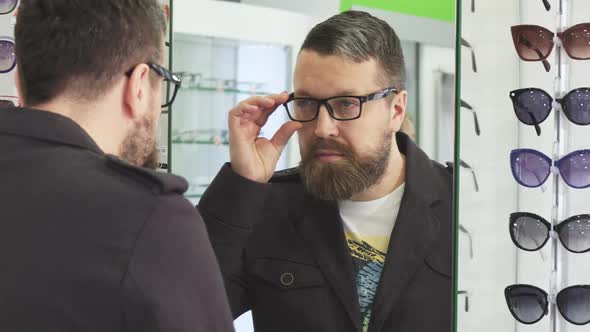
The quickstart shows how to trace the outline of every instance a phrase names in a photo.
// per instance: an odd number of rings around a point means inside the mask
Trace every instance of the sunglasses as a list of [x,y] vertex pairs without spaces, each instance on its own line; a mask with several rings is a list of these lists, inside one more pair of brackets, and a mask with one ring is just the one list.
[[18,2],[18,0],[0,0],[0,15],[4,15],[8,14],[12,12],[16,9]]
[[580,189],[590,187],[590,150],[579,150],[570,153],[558,160],[554,161],[544,154],[536,150],[530,149],[514,149],[510,155],[510,161],[512,173],[515,180],[520,184],[526,187],[533,188],[538,187],[544,184],[552,170],[552,166],[556,167],[567,185],[573,188]]
[[[547,29],[543,27],[535,25],[518,25],[511,27],[513,41],[517,52],[520,58],[525,61],[542,61],[547,72],[552,68],[547,60],[552,51],[555,43],[554,39],[555,34]],[[560,40],[566,52],[571,58],[579,60],[585,60],[590,59],[590,23],[582,23],[571,27],[563,32],[558,32],[557,36]]]
[[7,73],[11,71],[15,68],[16,64],[15,48],[15,44],[13,39],[9,37],[0,37],[0,73]]
[[[515,113],[520,122],[527,125],[533,125],[538,135],[542,134],[539,124],[546,120],[554,106],[554,99],[546,91],[536,88],[526,88],[515,90],[510,92],[510,97],[512,101]],[[567,118],[572,122],[578,125],[586,125],[590,124],[590,88],[584,87],[572,90],[562,98],[555,99],[556,102],[560,104],[563,111]]]
[[[548,305],[550,301],[548,294],[543,290],[537,287],[529,285],[512,285],[505,288],[505,298],[509,309],[514,318],[521,323],[526,324],[533,324],[541,320],[548,312]],[[555,302],[559,311],[564,318],[569,322],[576,325],[584,325],[590,323],[590,285],[576,285],[564,289],[559,292],[555,298]]]
[[518,212],[510,214],[510,219],[509,228],[512,241],[519,248],[526,251],[536,251],[540,249],[545,245],[552,234],[556,234],[565,248],[572,253],[584,253],[590,251],[590,214],[584,214],[573,216],[554,226],[542,217],[532,213],[524,212]]

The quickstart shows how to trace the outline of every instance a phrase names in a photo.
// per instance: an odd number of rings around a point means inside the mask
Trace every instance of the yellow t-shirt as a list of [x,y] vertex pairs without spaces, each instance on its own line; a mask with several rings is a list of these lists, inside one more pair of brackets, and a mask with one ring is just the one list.
[[398,214],[405,185],[401,185],[395,191],[388,195],[373,201],[362,202],[347,200],[339,202],[339,210],[343,221],[346,238],[351,253],[356,274],[356,281],[363,331],[368,330],[373,304],[383,269],[390,238]]

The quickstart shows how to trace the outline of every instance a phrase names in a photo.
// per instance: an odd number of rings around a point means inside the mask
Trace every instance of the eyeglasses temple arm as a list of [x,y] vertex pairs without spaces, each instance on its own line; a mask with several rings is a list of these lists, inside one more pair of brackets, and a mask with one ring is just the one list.
[[534,125],[537,134],[539,137],[541,133],[541,129],[538,122],[535,117],[533,113],[531,112],[527,112],[527,113],[531,119]]
[[[538,48],[533,46],[531,42],[525,37],[521,34],[520,34],[518,39],[520,43],[532,50],[538,55],[540,59],[544,57],[542,53]],[[551,66],[548,61],[545,58],[542,62],[546,72],[550,72]]]
[[544,4],[546,10],[549,11],[551,9],[551,5],[549,4],[548,0],[543,0],[543,4]]

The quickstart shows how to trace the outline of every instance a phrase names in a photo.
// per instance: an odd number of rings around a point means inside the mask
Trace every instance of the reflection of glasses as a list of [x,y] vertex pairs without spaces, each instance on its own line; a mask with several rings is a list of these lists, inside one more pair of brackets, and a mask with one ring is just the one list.
[[[505,290],[505,296],[509,310],[515,319],[524,324],[533,324],[541,320],[548,312],[548,307],[549,301],[547,292],[537,287],[529,285],[510,285]],[[584,325],[590,323],[590,285],[576,285],[564,289],[559,292],[555,298],[555,302],[562,316],[569,322],[576,325]]]
[[[541,132],[539,124],[543,122],[549,115],[553,107],[553,99],[548,93],[541,89],[535,88],[528,88],[511,91],[510,94],[515,112],[518,119],[523,123],[527,125],[534,125],[538,136]],[[556,102],[560,104],[567,118],[572,122],[579,125],[586,125],[590,124],[590,88],[585,87],[575,89],[571,91],[562,98],[555,99]]]
[[[554,33],[543,27],[535,25],[518,25],[511,27],[513,41],[517,52],[520,58],[525,61],[542,61],[547,73],[551,67],[547,59],[551,53],[554,46]],[[571,27],[563,32],[558,32],[557,36],[560,40],[566,52],[571,58],[579,60],[585,60],[590,59],[590,23],[582,23]]]
[[573,188],[580,189],[590,187],[590,150],[580,150],[572,152],[560,159],[555,161],[539,151],[531,149],[516,149],[511,152],[510,158],[511,168],[513,176],[518,183],[526,187],[533,188],[543,185],[549,176],[554,165],[557,168],[566,184]]
[[[166,99],[161,107],[164,108],[169,107],[174,101],[176,97],[178,91],[181,85],[181,79],[176,75],[170,72],[170,71],[163,67],[154,63],[146,63],[155,73],[162,77],[167,84],[168,88],[167,89],[169,93],[166,94]],[[126,76],[130,76],[135,68],[135,67],[126,72]],[[171,93],[170,91],[170,84],[175,85]]]
[[465,295],[465,299],[464,308],[465,312],[469,312],[469,292],[465,290],[458,290],[457,293],[457,295]]
[[459,224],[459,231],[466,235],[469,241],[469,251],[470,259],[473,259],[474,256],[473,251],[473,241],[471,233],[466,229],[463,225]]
[[470,171],[472,175],[474,184],[474,188],[476,192],[479,192],[479,187],[476,175],[474,168],[464,161],[460,159],[460,166]]
[[15,68],[16,64],[15,48],[15,44],[13,39],[9,37],[0,37],[0,73],[7,73],[11,71]]
[[481,134],[480,127],[477,114],[474,108],[469,104],[465,101],[461,99],[460,101],[460,105],[462,109],[465,109],[469,111],[473,114],[475,131],[477,136],[478,136]]
[[463,38],[461,38],[461,45],[466,47],[470,50],[471,54],[472,64],[472,68],[473,72],[477,72],[477,67],[475,55],[473,48],[469,42],[468,42]]
[[0,15],[3,15],[8,14],[12,12],[16,9],[18,1],[19,0],[0,0]]
[[533,213],[520,212],[510,214],[510,223],[509,225],[510,233],[513,243],[519,248],[526,251],[535,251],[541,249],[546,243],[553,232],[558,236],[561,242],[568,251],[575,253],[584,253],[590,251],[590,215],[586,214],[573,216],[563,221],[556,226],[551,225],[547,220]]
[[333,119],[341,121],[346,121],[358,119],[361,115],[362,111],[362,105],[367,102],[374,100],[381,99],[399,91],[395,88],[391,87],[366,96],[338,96],[325,99],[320,99],[304,97],[295,97],[293,92],[289,97],[286,103],[283,104],[291,120],[299,122],[309,122],[314,120],[318,117],[321,106],[325,105],[329,114]]
[[21,106],[20,105],[18,97],[12,96],[0,96],[0,108],[8,108],[17,106]]

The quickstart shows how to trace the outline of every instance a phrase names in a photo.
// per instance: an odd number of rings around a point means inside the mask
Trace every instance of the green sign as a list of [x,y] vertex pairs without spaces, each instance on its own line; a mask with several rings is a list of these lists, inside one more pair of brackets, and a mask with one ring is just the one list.
[[455,20],[455,0],[341,0],[340,10],[343,11],[349,10],[354,6],[359,6],[395,12],[416,16],[423,17],[445,21],[454,22]]

